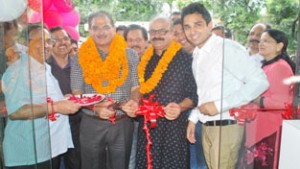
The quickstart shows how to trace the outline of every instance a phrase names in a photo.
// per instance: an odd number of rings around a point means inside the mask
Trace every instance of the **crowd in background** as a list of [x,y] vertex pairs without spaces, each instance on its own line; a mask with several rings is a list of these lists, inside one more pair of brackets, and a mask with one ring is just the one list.
[[[1,86],[0,107],[5,120],[5,124],[2,149],[4,164],[7,169],[29,169],[37,167],[59,169],[145,169],[149,164],[146,149],[147,141],[144,129],[144,118],[135,114],[139,107],[141,98],[150,98],[152,94],[156,94],[156,100],[163,105],[164,117],[156,119],[156,128],[150,130],[151,140],[152,164],[154,169],[193,169],[278,168],[280,153],[281,127],[283,118],[280,111],[268,111],[268,109],[283,109],[287,103],[291,103],[293,98],[293,85],[283,84],[283,79],[293,76],[295,72],[295,65],[287,53],[288,39],[284,31],[273,29],[267,23],[256,23],[250,28],[246,47],[235,41],[231,31],[226,27],[214,24],[208,11],[201,3],[191,3],[178,12],[173,12],[169,18],[157,16],[151,20],[147,29],[137,24],[117,26],[109,13],[102,11],[91,13],[88,19],[89,35],[80,47],[60,25],[49,30],[41,24],[29,24],[20,31],[16,20],[0,24],[4,27],[4,48],[1,52],[0,63]],[[81,106],[63,98],[73,95],[92,94],[104,94],[106,100],[89,107]],[[256,117],[241,125],[234,117],[230,116],[229,110],[241,106],[245,109],[256,109]],[[256,152],[264,153],[263,157],[254,155]],[[23,40],[18,40],[19,32]],[[110,121],[113,116],[115,123]]]

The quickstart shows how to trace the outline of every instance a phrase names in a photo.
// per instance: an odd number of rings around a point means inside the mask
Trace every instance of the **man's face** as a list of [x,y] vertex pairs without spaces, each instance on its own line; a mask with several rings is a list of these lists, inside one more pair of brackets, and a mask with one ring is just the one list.
[[97,47],[105,46],[109,46],[116,32],[116,28],[112,25],[108,17],[104,16],[100,16],[102,17],[95,17],[91,22],[91,27],[89,31],[90,35],[93,39]]
[[194,14],[190,14],[185,16],[183,19],[183,28],[187,38],[194,46],[202,47],[210,36],[211,34],[212,26],[212,22],[209,22],[208,25],[204,19],[201,14],[195,13]]
[[152,22],[149,28],[150,40],[155,50],[163,50],[167,49],[171,42],[173,38],[172,33],[170,29],[170,23],[167,21],[163,19],[159,19]]
[[182,25],[180,24],[178,24],[173,26],[173,34],[174,40],[182,45],[183,49],[189,53],[193,53],[192,52],[194,48],[187,40],[187,39],[184,32],[182,28]]
[[258,50],[258,46],[261,36],[265,29],[265,26],[261,24],[256,24],[258,25],[253,26],[249,33],[248,38],[248,45],[250,52],[251,55],[253,55],[257,53],[258,53],[259,49]]
[[38,61],[38,62],[43,63],[44,61],[44,55],[46,59],[48,57],[51,53],[52,45],[53,47],[54,43],[52,39],[51,41],[50,34],[46,29],[37,29],[32,32],[29,43],[29,51],[30,55]]
[[142,31],[138,29],[134,30],[130,30],[127,35],[127,44],[129,48],[134,49],[138,54],[140,58],[144,53],[146,48],[147,48],[148,42],[144,39]]
[[8,48],[13,46],[16,42],[18,34],[18,31],[16,27],[13,27],[9,30],[7,30],[4,36],[5,48]]
[[72,57],[76,55],[78,51],[78,47],[77,44],[73,43],[71,45],[71,49],[69,55]]
[[63,57],[68,55],[70,51],[71,46],[70,37],[69,39],[68,35],[65,30],[59,30],[52,33],[51,32],[51,36],[55,43],[53,46],[52,53],[53,51],[53,55],[60,57]]

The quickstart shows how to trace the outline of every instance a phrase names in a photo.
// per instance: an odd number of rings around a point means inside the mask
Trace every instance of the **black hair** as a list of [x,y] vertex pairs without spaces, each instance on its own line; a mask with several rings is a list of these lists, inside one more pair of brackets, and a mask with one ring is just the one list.
[[51,28],[49,31],[51,34],[57,31],[65,31],[68,37],[71,39],[71,37],[67,31],[63,28],[61,26],[58,26]]
[[147,30],[143,27],[139,25],[134,24],[130,24],[132,25],[129,25],[127,29],[125,30],[124,35],[125,40],[127,41],[127,38],[128,32],[135,30],[141,30],[141,31],[143,35],[144,40],[147,41],[148,41],[148,37]]
[[171,17],[173,15],[180,15],[182,13],[179,11],[175,11],[171,13]]
[[121,30],[126,31],[127,29],[128,28],[124,25],[119,25],[116,29],[116,31],[120,31]]
[[174,20],[174,22],[172,24],[172,26],[179,25],[179,24],[182,25],[182,19],[178,19]]
[[70,40],[71,44],[76,44],[78,47],[78,42],[72,38]]
[[288,40],[288,38],[286,34],[282,31],[274,29],[268,29],[263,32],[265,32],[269,34],[269,36],[270,36],[278,43],[283,43],[283,47],[281,51],[280,58],[284,59],[290,66],[293,72],[295,73],[296,64],[295,66],[295,64],[291,59],[287,52]]
[[3,21],[4,34],[6,34],[6,32],[12,29],[13,28],[14,28],[18,29],[18,25],[16,20],[12,20],[14,21],[4,22]]
[[184,17],[191,14],[196,14],[194,13],[198,14],[202,15],[202,16],[206,22],[207,26],[211,21],[212,19],[210,14],[206,8],[205,9],[204,5],[196,2],[194,3],[192,3],[182,9],[182,12],[181,17],[183,21],[184,19]]
[[107,17],[110,21],[111,25],[114,26],[114,20],[113,20],[111,15],[107,12],[103,11],[98,11],[96,12],[95,12],[89,15],[88,20],[88,25],[90,29],[91,27],[91,23],[94,18],[101,17]]
[[62,30],[66,31],[60,26],[55,26],[57,27],[54,27],[49,30],[50,32],[51,33]]
[[223,34],[224,34],[225,38],[232,39],[232,35],[231,30],[223,26],[219,26],[221,25],[217,26],[216,26],[212,28],[212,32],[214,30],[222,30]]

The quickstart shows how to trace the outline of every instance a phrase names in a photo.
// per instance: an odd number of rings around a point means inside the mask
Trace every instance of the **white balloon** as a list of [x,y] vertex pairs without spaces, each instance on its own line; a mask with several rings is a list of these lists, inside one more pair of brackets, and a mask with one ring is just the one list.
[[0,0],[0,22],[4,22],[13,20],[19,17],[20,17],[27,7],[27,0]]

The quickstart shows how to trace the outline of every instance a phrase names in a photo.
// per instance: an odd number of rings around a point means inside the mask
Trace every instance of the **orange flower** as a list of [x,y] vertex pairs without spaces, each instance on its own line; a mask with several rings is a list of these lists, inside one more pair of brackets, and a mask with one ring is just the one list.
[[151,58],[152,58],[154,49],[152,45],[148,47],[141,59],[141,60],[138,66],[138,73],[140,85],[140,93],[145,94],[151,92],[157,85],[161,79],[164,73],[167,69],[169,64],[172,60],[176,54],[181,48],[181,44],[178,43],[174,41],[172,41],[170,45],[167,49],[163,56],[162,56],[151,77],[146,81],[145,80],[144,75],[145,77],[145,73],[146,67]]
[[126,49],[127,45],[123,37],[117,34],[114,37],[110,46],[108,55],[104,61],[102,59],[92,38],[88,37],[86,41],[82,44],[79,50],[78,59],[83,72],[83,76],[86,84],[91,84],[95,90],[99,93],[103,94],[115,92],[117,87],[119,87],[123,85],[127,78],[128,72],[128,61],[126,55]]

